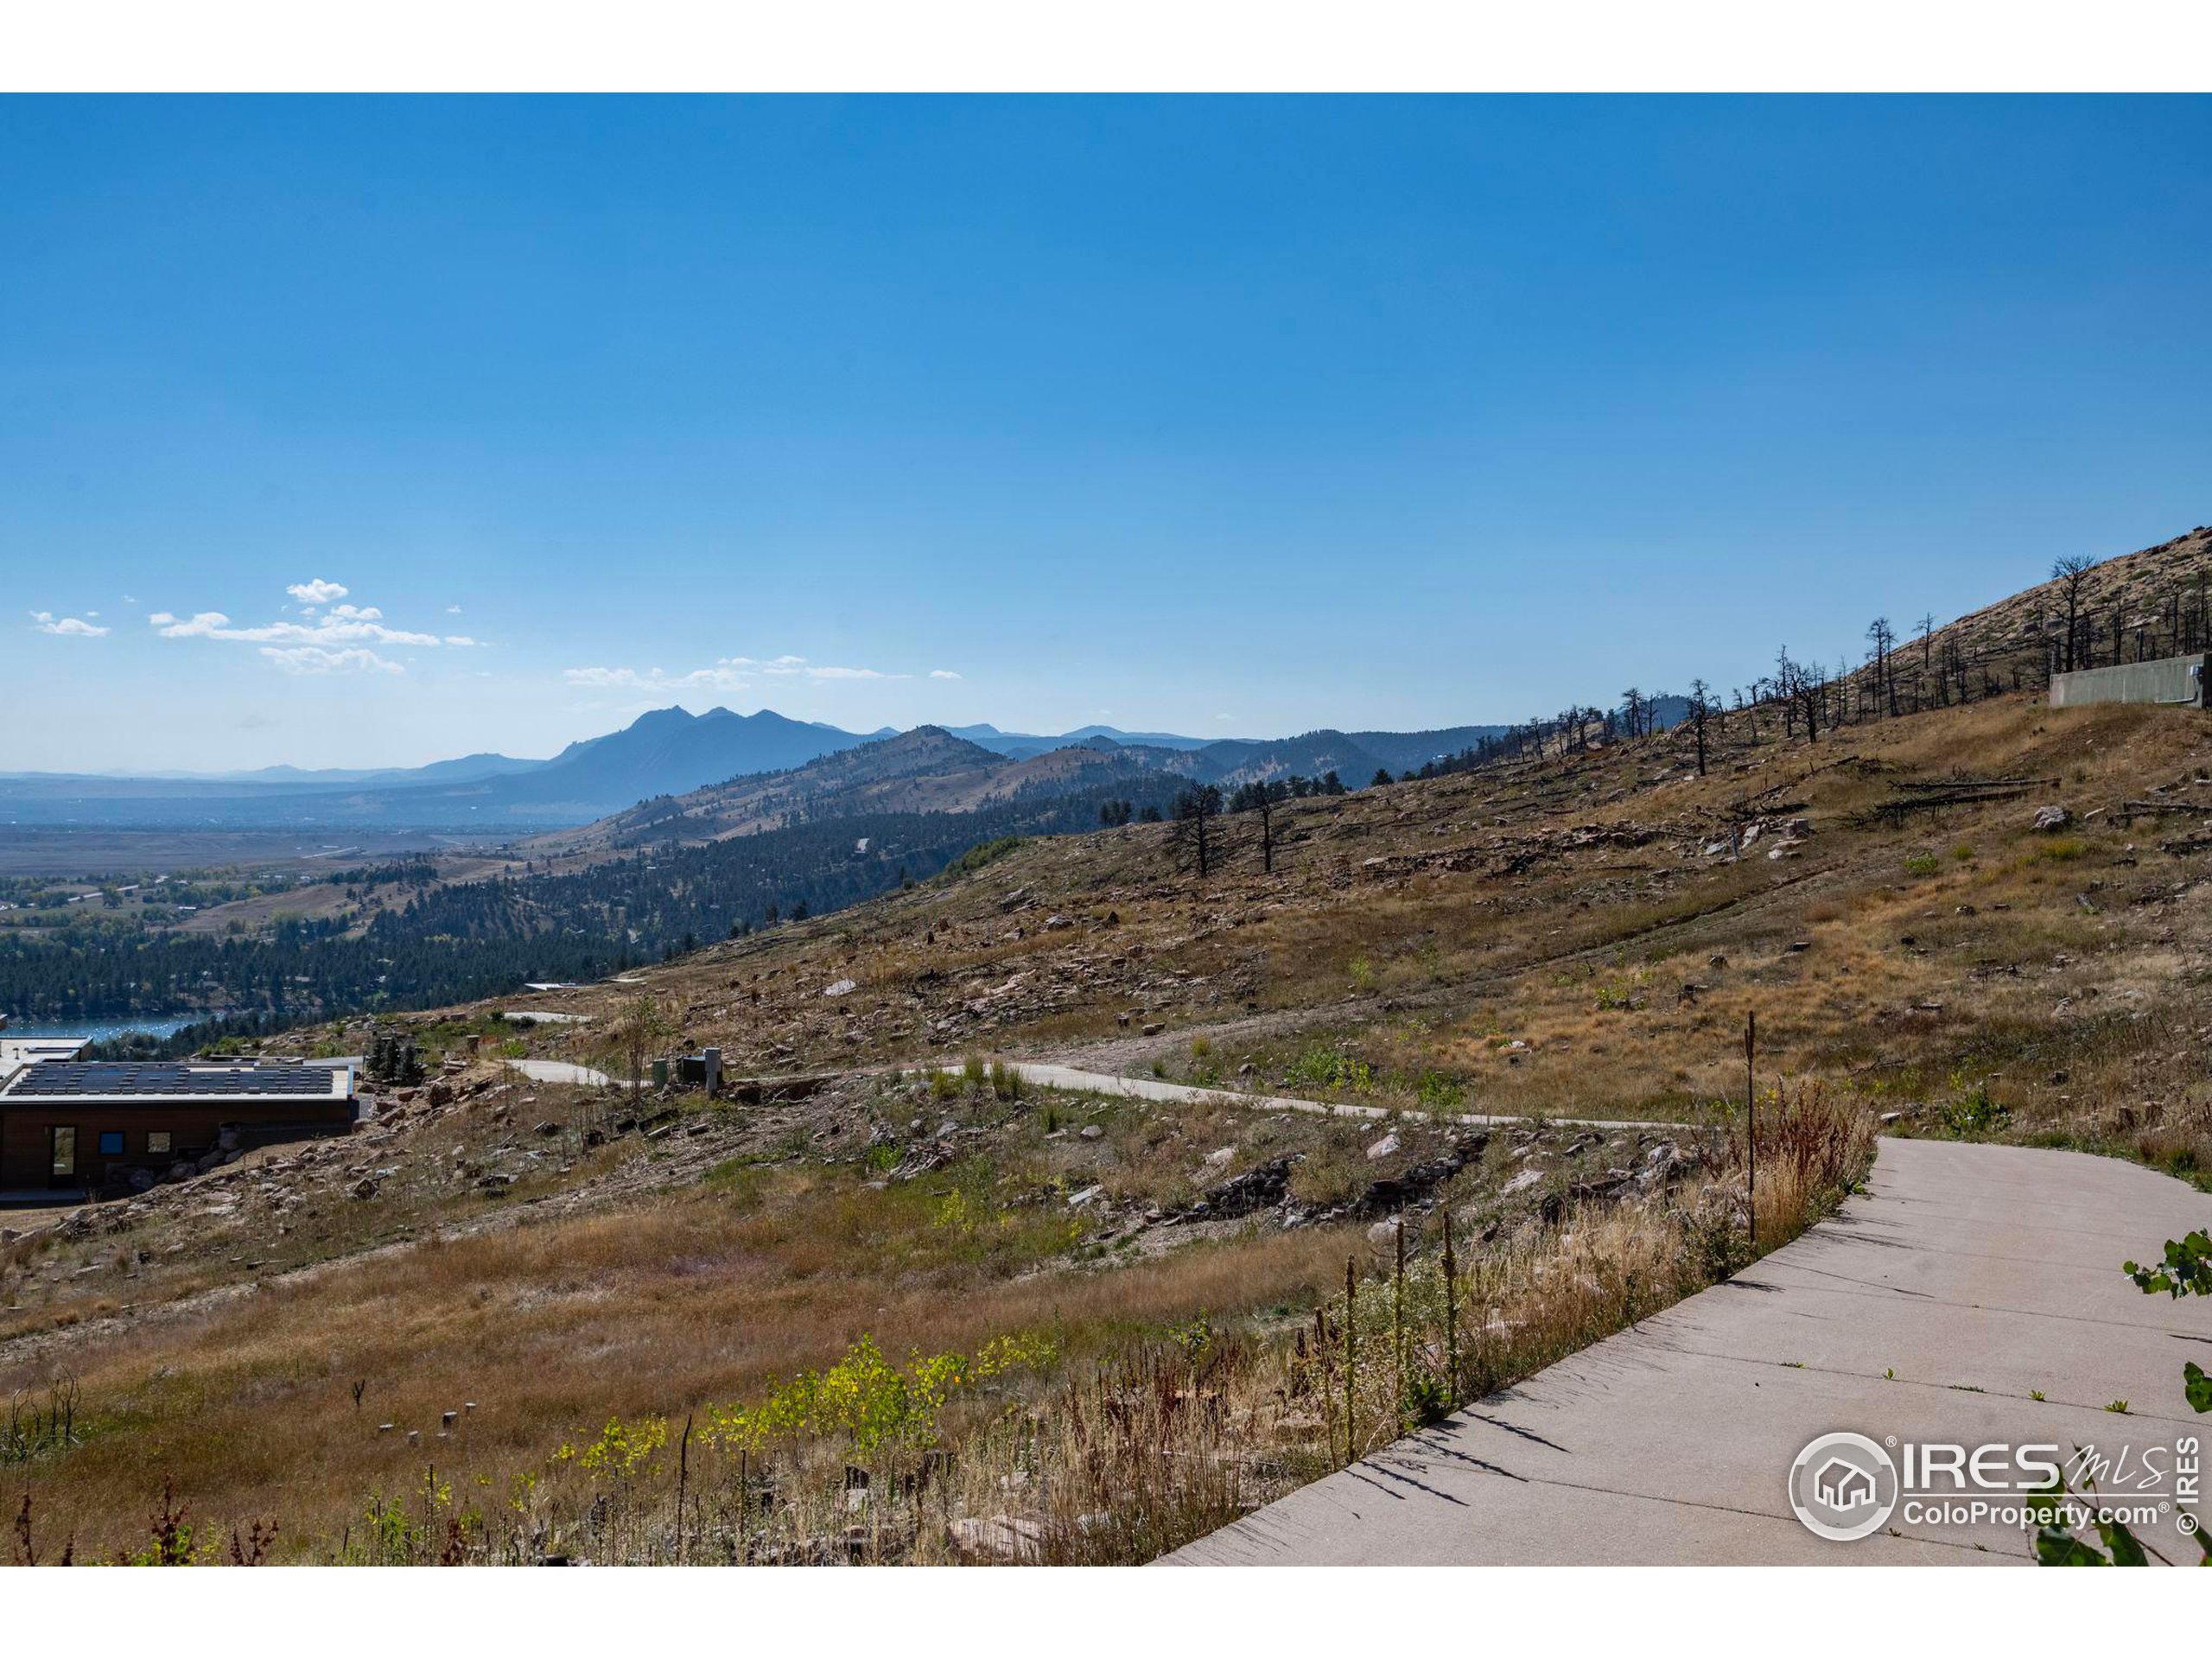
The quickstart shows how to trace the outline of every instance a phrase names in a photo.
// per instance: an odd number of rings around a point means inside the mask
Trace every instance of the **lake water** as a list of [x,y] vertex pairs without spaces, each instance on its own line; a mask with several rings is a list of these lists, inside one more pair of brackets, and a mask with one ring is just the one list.
[[54,1038],[105,1041],[134,1033],[164,1038],[185,1026],[210,1016],[195,1013],[105,1021],[60,1022],[10,1019],[2,1035],[10,1038]]

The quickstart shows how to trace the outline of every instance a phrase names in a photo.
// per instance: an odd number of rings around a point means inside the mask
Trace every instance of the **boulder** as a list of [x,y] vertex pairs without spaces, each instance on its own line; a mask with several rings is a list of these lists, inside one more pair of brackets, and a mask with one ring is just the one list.
[[2044,833],[2056,833],[2067,828],[2073,821],[2073,817],[2069,809],[2062,804],[2052,804],[2038,808],[2035,812],[2032,823],[2035,830]]

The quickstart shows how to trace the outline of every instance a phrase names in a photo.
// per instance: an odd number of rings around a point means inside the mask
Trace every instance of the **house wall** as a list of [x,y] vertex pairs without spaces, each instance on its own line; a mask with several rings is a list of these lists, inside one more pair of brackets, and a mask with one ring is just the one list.
[[[260,1102],[238,1097],[191,1098],[151,1103],[118,1104],[92,1099],[0,1101],[0,1189],[81,1188],[97,1192],[111,1173],[120,1176],[141,1166],[162,1174],[180,1160],[188,1160],[217,1147],[226,1128],[237,1130],[235,1144],[250,1145],[347,1133],[357,1114],[354,1100]],[[76,1175],[69,1179],[52,1176],[52,1130],[58,1124],[77,1129]],[[100,1153],[101,1133],[121,1132],[124,1147],[119,1154]],[[149,1153],[147,1135],[164,1130],[173,1138],[170,1152]]]
[[2205,705],[2206,655],[2196,654],[2139,663],[2124,664],[2053,675],[2049,702],[2054,709],[2111,702],[2143,702]]

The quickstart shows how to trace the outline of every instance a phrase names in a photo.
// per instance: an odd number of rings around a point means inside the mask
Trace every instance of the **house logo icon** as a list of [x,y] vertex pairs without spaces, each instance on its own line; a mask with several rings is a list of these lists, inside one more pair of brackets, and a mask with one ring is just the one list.
[[1833,1458],[1815,1474],[1815,1493],[1822,1503],[1840,1512],[1851,1512],[1876,1501],[1876,1483],[1872,1474],[1839,1454]]
[[1790,1470],[1788,1490],[1792,1509],[1808,1530],[1832,1541],[1850,1541],[1870,1535],[1887,1522],[1900,1497],[1898,1474],[1888,1452],[1874,1440],[1853,1432],[1837,1432],[1817,1437],[1798,1454]]

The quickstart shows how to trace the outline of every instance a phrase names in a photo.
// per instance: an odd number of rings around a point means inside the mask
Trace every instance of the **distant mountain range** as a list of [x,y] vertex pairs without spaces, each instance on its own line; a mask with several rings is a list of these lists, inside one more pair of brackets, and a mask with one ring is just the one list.
[[550,832],[531,845],[545,853],[602,852],[653,844],[699,844],[830,819],[887,813],[970,812],[1027,798],[1075,796],[1107,788],[1163,803],[1187,782],[1169,764],[1190,759],[1187,752],[1097,740],[1017,756],[983,747],[941,727],[925,726],[825,754],[790,771],[734,778],[682,794],[650,799],[583,828]]
[[[0,774],[0,823],[475,829],[503,836],[613,818],[643,803],[720,789],[702,810],[752,823],[773,790],[737,786],[900,734],[858,734],[764,710],[745,716],[719,707],[699,715],[675,707],[649,711],[620,731],[574,743],[547,760],[479,753],[410,769],[308,770],[282,766],[231,775],[130,777],[40,773]],[[1093,725],[1052,736],[978,727],[916,728],[905,759],[931,755],[944,775],[931,785],[890,788],[887,777],[855,778],[824,789],[869,791],[870,810],[938,810],[922,803],[940,798],[952,810],[1048,785],[1075,791],[1119,778],[1140,779],[1167,771],[1225,785],[1299,773],[1316,778],[1333,769],[1348,786],[1363,786],[1379,767],[1399,772],[1467,747],[1505,728],[1465,727],[1414,733],[1315,731],[1292,738],[1211,740]]]
[[1419,734],[1346,734],[1325,730],[1282,740],[1177,741],[1183,747],[1134,740],[1160,735],[1090,730],[1052,741],[979,728],[997,743],[985,744],[950,728],[926,726],[820,756],[789,771],[733,778],[690,791],[650,799],[588,825],[547,833],[531,845],[543,853],[602,855],[651,845],[696,845],[831,819],[884,813],[970,812],[1039,797],[1118,798],[1164,806],[1192,781],[1232,786],[1297,774],[1319,779],[1333,771],[1348,788],[1366,787],[1389,755],[1414,766],[1470,747],[1495,728],[1467,728]]

